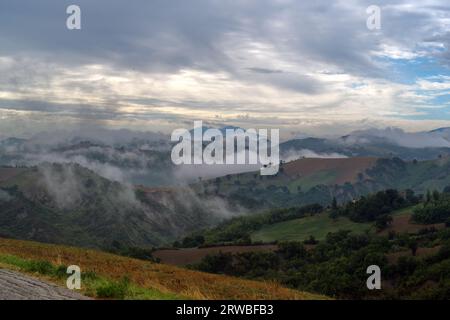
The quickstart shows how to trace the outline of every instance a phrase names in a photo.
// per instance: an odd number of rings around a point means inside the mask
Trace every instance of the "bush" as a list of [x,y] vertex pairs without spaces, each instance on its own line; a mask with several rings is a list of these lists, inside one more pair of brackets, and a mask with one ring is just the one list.
[[106,282],[98,288],[97,287],[96,293],[97,297],[101,298],[116,299],[124,299],[128,293],[129,291],[130,282],[128,278],[124,277],[119,281],[108,281]]
[[309,245],[315,245],[319,242],[315,239],[315,237],[311,235],[308,239],[304,240],[303,243]]
[[232,254],[219,252],[217,255],[208,255],[202,259],[202,261],[194,267],[197,269],[204,272],[224,274],[228,274],[231,272],[232,268],[233,257]]
[[46,275],[55,274],[56,270],[50,262],[46,261],[31,261],[26,268],[28,271],[35,272]]
[[447,194],[443,194],[438,197],[439,198],[423,206],[415,209],[412,217],[415,222],[427,224],[438,223],[446,222],[450,217],[450,196]]
[[[378,218],[384,216],[393,211],[411,205],[412,203],[404,198],[397,190],[389,189],[388,190],[379,192],[362,198],[357,201],[349,203],[343,208],[340,210],[342,214],[347,216],[352,220],[356,222],[361,222],[374,221]],[[409,198],[411,198],[412,194],[409,194]],[[384,220],[380,222],[383,224]]]

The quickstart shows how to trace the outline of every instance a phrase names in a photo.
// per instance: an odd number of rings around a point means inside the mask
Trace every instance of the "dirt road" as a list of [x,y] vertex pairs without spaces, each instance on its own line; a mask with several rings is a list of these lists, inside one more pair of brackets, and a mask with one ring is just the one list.
[[0,300],[84,300],[89,298],[85,297],[74,291],[41,281],[31,277],[15,272],[3,269],[0,269]]

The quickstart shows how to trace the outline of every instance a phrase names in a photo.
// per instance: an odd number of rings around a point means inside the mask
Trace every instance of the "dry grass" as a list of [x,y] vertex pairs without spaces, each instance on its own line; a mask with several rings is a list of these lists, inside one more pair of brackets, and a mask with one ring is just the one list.
[[226,300],[257,299],[324,299],[323,296],[301,292],[285,288],[276,283],[268,282],[249,281],[236,278],[193,271],[171,266],[143,261],[114,255],[98,251],[32,242],[6,239],[0,239],[0,254],[10,254],[26,259],[45,260],[57,265],[79,265],[83,271],[92,271],[99,275],[113,279],[120,279],[125,275],[137,286],[145,288],[156,289],[165,293],[173,293],[195,299],[222,299]]

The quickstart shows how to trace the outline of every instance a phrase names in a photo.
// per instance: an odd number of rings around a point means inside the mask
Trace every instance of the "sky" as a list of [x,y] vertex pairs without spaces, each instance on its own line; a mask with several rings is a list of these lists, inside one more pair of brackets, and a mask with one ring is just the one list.
[[[26,136],[42,130],[73,128],[87,125],[148,131],[171,132],[174,128],[191,128],[195,119],[211,126],[239,126],[245,128],[280,128],[283,135],[335,135],[368,128],[398,127],[408,131],[418,131],[450,126],[450,2],[446,0],[398,1],[342,1],[252,0],[227,1],[223,0],[138,0],[128,1],[106,0],[39,0],[0,0],[0,136]],[[81,8],[81,30],[68,30],[66,26],[66,8],[73,3]],[[372,4],[381,8],[381,29],[369,30],[365,24],[369,16],[366,10]]]

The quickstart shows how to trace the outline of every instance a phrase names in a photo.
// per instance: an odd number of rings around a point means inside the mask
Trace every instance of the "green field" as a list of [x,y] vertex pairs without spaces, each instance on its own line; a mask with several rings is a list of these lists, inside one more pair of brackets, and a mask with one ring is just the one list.
[[372,228],[372,224],[366,223],[355,223],[344,217],[340,217],[334,222],[326,213],[322,213],[315,216],[286,221],[264,227],[251,235],[252,241],[261,241],[265,242],[280,241],[302,241],[309,238],[312,234],[317,240],[323,240],[329,232],[335,232],[341,230],[349,230],[355,233],[362,233]]

